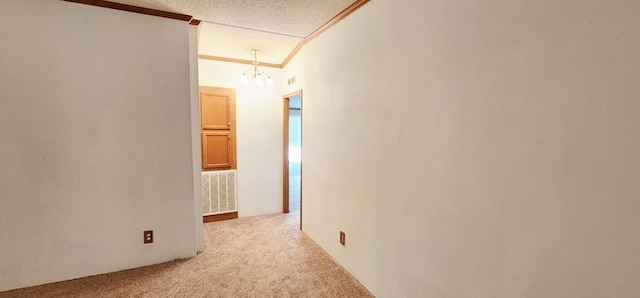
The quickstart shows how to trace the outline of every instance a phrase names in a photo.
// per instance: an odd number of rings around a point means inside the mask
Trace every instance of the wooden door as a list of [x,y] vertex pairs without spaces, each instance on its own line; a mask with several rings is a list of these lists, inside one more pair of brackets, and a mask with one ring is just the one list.
[[221,88],[202,88],[200,93],[201,109],[201,128],[204,130],[229,130],[231,127],[231,114],[230,103],[232,94],[225,89]]
[[203,158],[203,168],[208,169],[231,169],[234,162],[234,148],[231,141],[231,136],[229,132],[225,131],[204,131],[202,134]]
[[200,87],[200,106],[201,122],[202,144],[202,167],[203,171],[212,170],[236,169],[236,147],[235,124],[235,90],[230,88]]

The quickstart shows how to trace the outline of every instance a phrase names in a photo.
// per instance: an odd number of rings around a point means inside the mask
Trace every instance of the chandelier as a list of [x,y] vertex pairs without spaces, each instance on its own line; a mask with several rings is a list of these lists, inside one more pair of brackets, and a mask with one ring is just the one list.
[[253,63],[254,67],[253,70],[247,70],[240,75],[239,82],[242,86],[249,86],[249,78],[252,78],[258,87],[262,87],[266,86],[270,87],[274,85],[274,83],[270,76],[267,74],[258,70],[257,65],[258,67],[257,54],[258,50],[252,50],[254,55],[254,59]]

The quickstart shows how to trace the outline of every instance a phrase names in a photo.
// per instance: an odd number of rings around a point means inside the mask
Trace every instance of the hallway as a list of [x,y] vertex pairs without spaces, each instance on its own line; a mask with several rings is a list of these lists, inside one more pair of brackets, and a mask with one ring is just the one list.
[[290,212],[295,214],[299,217],[300,205],[300,198],[301,190],[300,186],[301,178],[300,174],[295,176],[289,176],[289,204]]
[[132,297],[335,297],[373,297],[362,285],[337,264],[318,246],[308,237],[298,230],[299,212],[287,214],[278,214],[245,218],[205,224],[205,252],[193,258],[140,268],[0,293],[0,297]]

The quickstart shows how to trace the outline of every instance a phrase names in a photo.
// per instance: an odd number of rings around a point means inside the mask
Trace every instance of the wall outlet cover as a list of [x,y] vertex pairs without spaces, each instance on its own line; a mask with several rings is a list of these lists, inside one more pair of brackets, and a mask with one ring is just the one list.
[[143,243],[146,244],[153,243],[153,230],[148,230],[143,232]]

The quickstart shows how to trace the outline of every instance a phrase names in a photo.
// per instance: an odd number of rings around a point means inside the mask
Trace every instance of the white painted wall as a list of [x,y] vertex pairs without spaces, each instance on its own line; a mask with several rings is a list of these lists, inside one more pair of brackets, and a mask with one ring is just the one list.
[[[195,216],[190,104],[190,26],[183,22],[58,1],[3,0],[0,18],[0,197],[0,291],[120,270],[195,256],[197,248],[197,223]],[[155,230],[155,244],[142,245],[142,230]]]
[[201,171],[202,165],[200,115],[198,75],[198,52],[197,48],[198,36],[197,38],[199,26],[189,26],[189,46],[190,82],[190,106],[192,149],[192,163],[194,198],[194,206],[196,230],[196,243],[198,253],[204,252],[204,229],[202,217],[202,178]]
[[238,212],[241,217],[282,212],[282,117],[283,101],[281,69],[271,68],[260,68],[270,74],[274,81],[275,86],[261,88],[252,84],[246,87],[238,84],[239,75],[253,66],[239,64],[199,59],[199,80],[201,86],[232,88],[236,89],[237,160]]
[[[303,88],[303,229],[378,297],[640,297],[640,116],[640,18],[640,5],[633,1],[579,1],[575,0],[509,1],[403,1],[374,0],[305,46],[304,50],[284,69],[284,79],[297,74],[299,84],[285,91]],[[338,230],[346,231],[347,247],[338,245]]]

